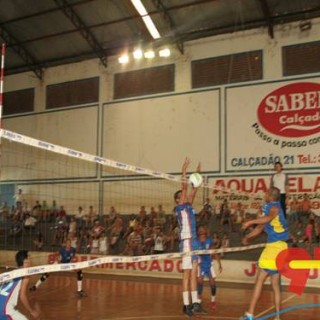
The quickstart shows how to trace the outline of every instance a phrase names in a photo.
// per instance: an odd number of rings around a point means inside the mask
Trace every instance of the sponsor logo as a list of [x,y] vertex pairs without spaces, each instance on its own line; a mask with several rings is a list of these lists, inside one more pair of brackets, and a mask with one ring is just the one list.
[[273,91],[262,100],[258,108],[258,119],[261,125],[269,132],[282,137],[303,137],[318,133],[320,133],[320,84],[308,82],[304,82],[302,83],[298,83],[290,84]]

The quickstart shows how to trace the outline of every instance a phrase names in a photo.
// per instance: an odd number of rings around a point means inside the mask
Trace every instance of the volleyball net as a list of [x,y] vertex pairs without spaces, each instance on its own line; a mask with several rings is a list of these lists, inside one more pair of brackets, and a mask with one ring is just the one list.
[[[114,222],[111,217],[117,214],[122,216],[127,223],[123,230],[128,226],[131,215],[141,218],[152,215],[151,227],[158,225],[164,231],[173,232],[176,227],[172,213],[175,206],[173,196],[175,192],[181,188],[182,177],[116,161],[33,138],[12,131],[0,129],[2,155],[1,160],[1,203],[2,201],[0,232],[2,250],[11,250],[26,249],[35,251],[40,250],[51,252],[56,251],[70,234],[68,230],[71,219],[82,219],[83,224],[80,231],[78,226],[75,232],[80,243],[78,253],[90,253],[88,248],[91,244],[87,236],[94,225],[95,220],[99,220],[104,229],[109,232]],[[213,191],[221,191],[222,196],[228,196],[233,194],[232,190],[219,187],[214,187],[205,183],[199,189],[193,205],[198,213],[203,212],[204,204]],[[205,222],[212,232],[221,225],[214,227],[207,216]],[[7,265],[13,266],[15,261],[2,261],[2,266]],[[212,204],[211,215],[220,210]],[[246,194],[247,199],[256,195]],[[27,224],[30,219],[31,223]]]

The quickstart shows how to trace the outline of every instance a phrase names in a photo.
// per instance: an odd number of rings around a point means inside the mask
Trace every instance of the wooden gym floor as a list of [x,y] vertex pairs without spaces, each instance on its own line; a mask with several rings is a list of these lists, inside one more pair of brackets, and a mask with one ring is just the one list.
[[[88,297],[80,298],[76,297],[76,273],[65,275],[52,274],[46,282],[35,292],[30,292],[31,299],[39,304],[41,309],[41,320],[151,320],[186,319],[182,312],[181,285],[177,281],[170,282],[159,279],[155,281],[130,278],[118,278],[106,279],[106,277],[99,277],[86,274],[83,283],[83,289],[87,292]],[[227,288],[218,286],[217,297],[217,307],[216,311],[210,311],[208,306],[210,298],[209,287],[205,286],[203,305],[208,311],[208,315],[203,316],[199,319],[232,320],[237,320],[247,308],[252,292],[252,288]],[[320,297],[315,293],[305,293],[301,296],[297,296],[285,291],[282,296],[283,308],[286,308],[301,304],[320,304]],[[289,312],[281,316],[281,320],[313,320],[320,319],[320,308],[313,307]],[[262,294],[256,314],[260,316],[269,314],[273,311],[272,304],[272,293],[269,289]]]

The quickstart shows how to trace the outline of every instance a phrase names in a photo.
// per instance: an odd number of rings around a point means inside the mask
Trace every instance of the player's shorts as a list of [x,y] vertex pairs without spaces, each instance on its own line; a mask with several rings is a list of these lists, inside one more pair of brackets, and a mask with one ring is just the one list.
[[[192,239],[183,239],[185,240],[181,240],[179,246],[180,252],[190,252],[194,250],[198,250],[198,243],[196,240]],[[182,258],[182,269],[184,270],[188,270],[192,269],[192,267],[193,261],[197,261],[198,260],[198,256],[186,256]]]
[[276,264],[276,259],[278,255],[281,251],[286,250],[288,247],[287,243],[283,241],[276,241],[278,242],[268,243],[267,244],[265,248],[262,252],[258,262],[258,266],[269,274],[272,275],[278,273],[277,267]]
[[215,270],[214,269],[213,265],[212,265],[209,267],[206,266],[206,267],[199,265],[198,272],[198,277],[206,278],[204,277],[211,278],[216,278]]

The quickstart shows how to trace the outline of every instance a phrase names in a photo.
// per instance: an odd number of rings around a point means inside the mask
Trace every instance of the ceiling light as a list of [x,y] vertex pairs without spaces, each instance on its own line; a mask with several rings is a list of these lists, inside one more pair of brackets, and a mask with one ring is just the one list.
[[159,56],[162,57],[169,57],[171,54],[171,52],[169,48],[165,48],[159,51]]
[[154,39],[158,39],[161,37],[159,32],[153,22],[147,11],[141,1],[142,0],[131,0],[131,1],[135,8],[138,12],[142,18],[149,32]]
[[135,59],[141,59],[143,57],[143,53],[141,49],[136,49],[135,51],[134,49],[133,55]]
[[155,56],[155,52],[151,50],[147,51],[144,53],[145,58],[150,59],[154,58]]
[[125,64],[129,62],[129,56],[125,54],[121,56],[120,56],[118,60],[120,62],[118,63]]

